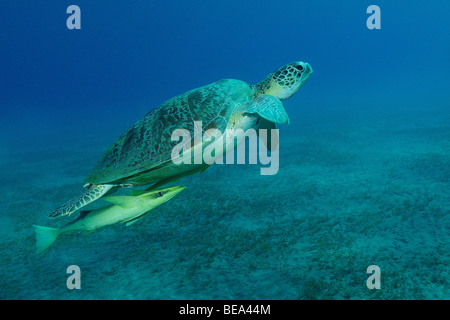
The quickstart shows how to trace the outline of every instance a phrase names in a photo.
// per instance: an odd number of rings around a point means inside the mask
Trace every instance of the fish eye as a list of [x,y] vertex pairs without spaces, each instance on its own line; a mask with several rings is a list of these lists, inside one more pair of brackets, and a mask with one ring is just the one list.
[[158,196],[160,197],[164,195],[163,194],[162,192],[158,192]]

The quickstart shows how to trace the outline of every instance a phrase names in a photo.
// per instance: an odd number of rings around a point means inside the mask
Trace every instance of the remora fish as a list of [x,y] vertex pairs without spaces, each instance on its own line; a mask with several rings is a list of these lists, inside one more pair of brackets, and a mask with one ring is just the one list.
[[126,222],[126,226],[129,226],[144,216],[151,210],[163,204],[171,199],[187,187],[175,186],[149,192],[145,191],[132,191],[130,196],[113,196],[102,198],[113,204],[94,210],[81,212],[79,217],[62,228],[56,228],[34,225],[36,236],[36,253],[39,254],[48,248],[56,239],[61,234],[76,231],[92,231],[99,228],[113,224]]

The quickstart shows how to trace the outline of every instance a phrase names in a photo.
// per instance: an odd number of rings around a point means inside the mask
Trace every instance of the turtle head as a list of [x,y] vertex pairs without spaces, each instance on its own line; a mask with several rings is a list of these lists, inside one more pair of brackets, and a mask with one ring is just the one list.
[[299,61],[297,62],[289,63],[267,76],[264,80],[253,87],[255,91],[256,95],[266,94],[271,95],[281,100],[287,99],[298,91],[309,78],[313,72],[311,67],[308,63]]

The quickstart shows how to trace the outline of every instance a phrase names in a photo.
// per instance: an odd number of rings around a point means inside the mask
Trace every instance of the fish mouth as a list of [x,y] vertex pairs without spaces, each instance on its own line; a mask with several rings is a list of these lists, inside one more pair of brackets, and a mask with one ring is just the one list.
[[172,187],[171,190],[173,193],[174,191],[176,195],[177,194],[181,192],[187,188],[187,186],[174,186],[176,187]]

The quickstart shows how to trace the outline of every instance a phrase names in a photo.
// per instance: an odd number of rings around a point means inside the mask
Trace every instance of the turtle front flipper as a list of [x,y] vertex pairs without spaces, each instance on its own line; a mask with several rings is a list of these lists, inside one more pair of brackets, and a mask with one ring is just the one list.
[[282,102],[278,99],[270,95],[264,94],[255,99],[248,107],[245,111],[246,114],[257,114],[261,117],[267,120],[277,124],[289,124],[289,118],[283,106]]
[[96,185],[92,184],[86,186],[84,191],[80,195],[54,210],[49,216],[50,218],[54,218],[70,214],[76,211],[94,201],[103,196],[107,193],[111,193],[111,189],[118,188],[113,185],[103,184]]

